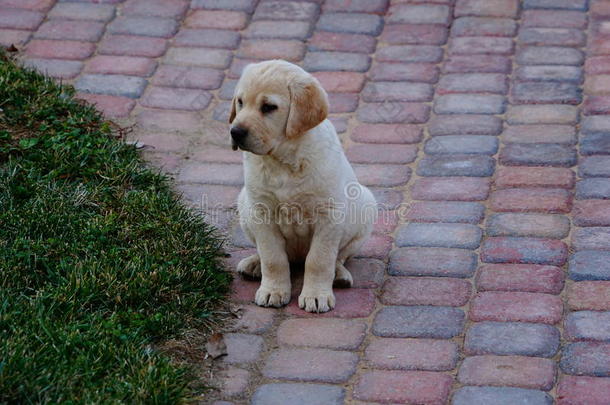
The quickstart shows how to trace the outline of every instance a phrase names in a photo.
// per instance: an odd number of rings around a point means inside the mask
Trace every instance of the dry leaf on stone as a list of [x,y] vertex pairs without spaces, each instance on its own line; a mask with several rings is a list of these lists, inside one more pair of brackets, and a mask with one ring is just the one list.
[[129,145],[133,145],[136,149],[142,149],[149,145],[147,145],[140,141],[134,140],[125,141],[125,143]]
[[216,332],[212,335],[206,344],[206,348],[208,355],[214,359],[216,359],[222,356],[227,354],[227,347],[224,338],[224,334]]
[[230,304],[229,309],[232,315],[241,320],[243,308],[241,305],[234,304]]

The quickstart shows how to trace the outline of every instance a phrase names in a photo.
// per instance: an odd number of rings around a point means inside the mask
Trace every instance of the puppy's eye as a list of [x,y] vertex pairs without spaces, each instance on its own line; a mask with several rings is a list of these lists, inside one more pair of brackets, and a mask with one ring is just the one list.
[[268,103],[264,103],[261,107],[261,111],[264,115],[265,114],[269,113],[278,109],[277,105],[269,104]]
[[238,100],[238,104],[241,108],[243,106],[243,102],[241,98],[239,98]]

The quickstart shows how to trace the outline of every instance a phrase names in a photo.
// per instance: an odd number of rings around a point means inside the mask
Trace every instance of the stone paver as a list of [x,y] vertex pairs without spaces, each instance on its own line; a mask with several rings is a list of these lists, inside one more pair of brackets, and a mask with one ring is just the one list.
[[450,389],[451,377],[446,374],[440,373],[421,371],[391,371],[377,370],[363,374],[360,378],[354,390],[354,395],[356,399],[385,403],[412,403],[443,404],[447,401]]
[[209,213],[208,218],[228,237],[229,269],[254,250],[236,225],[235,200],[243,179],[240,155],[229,151],[227,119],[233,90],[242,68],[250,62],[272,58],[286,58],[313,72],[329,93],[331,116],[359,179],[373,190],[382,210],[372,238],[347,266],[355,279],[353,289],[335,290],[337,309],[322,315],[304,313],[293,300],[285,309],[258,308],[251,302],[259,283],[235,278],[231,299],[242,306],[241,317],[226,330],[229,355],[217,366],[221,385],[210,401],[219,404],[272,404],[415,403],[467,405],[507,404],[607,405],[610,397],[609,342],[610,252],[610,0],[292,0],[114,0],[108,1],[0,0],[0,46],[16,45],[25,64],[76,86],[78,95],[124,125],[136,124],[133,137],[146,145],[144,156],[173,177],[186,202]]
[[500,356],[484,355],[482,356],[474,356],[466,358],[462,364],[458,376],[458,380],[463,384],[467,385],[490,386],[510,386],[545,390],[549,390],[553,386],[556,370],[556,366],[554,361],[547,359],[542,359],[534,357],[508,356]]
[[553,401],[552,397],[542,391],[538,390],[527,389],[508,387],[483,387],[468,386],[458,389],[454,394],[452,405],[484,405],[488,404],[509,405],[517,403],[525,403],[535,405],[552,405]]
[[345,382],[355,371],[358,360],[358,356],[353,353],[342,351],[334,351],[323,349],[281,349],[276,351],[268,358],[263,371],[263,375],[269,378],[288,380],[324,382],[331,383]]
[[276,383],[264,385],[257,389],[252,398],[252,405],[281,405],[291,403],[295,404],[304,403],[322,405],[339,405],[343,403],[344,397],[344,392],[341,388],[324,385],[302,384],[280,384]]
[[457,346],[454,342],[447,340],[421,339],[380,338],[371,342],[366,349],[366,359],[375,367],[383,369],[420,370],[440,371],[453,369],[457,362]]

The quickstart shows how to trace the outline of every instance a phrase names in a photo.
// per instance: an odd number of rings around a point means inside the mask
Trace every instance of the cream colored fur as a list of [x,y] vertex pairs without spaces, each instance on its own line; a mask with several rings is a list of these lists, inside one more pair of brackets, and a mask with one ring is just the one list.
[[[248,65],[236,87],[230,119],[232,126],[247,129],[249,134],[240,146],[244,151],[245,185],[237,199],[241,228],[257,247],[257,254],[244,259],[238,265],[238,271],[246,276],[263,278],[254,300],[258,305],[279,307],[288,303],[291,295],[290,262],[305,262],[304,285],[298,300],[299,306],[309,312],[327,312],[335,306],[335,298],[332,290],[333,284],[345,287],[352,286],[351,273],[343,266],[346,260],[355,254],[370,234],[377,214],[375,199],[370,191],[358,183],[355,175],[343,152],[339,139],[332,124],[327,120],[328,104],[326,93],[315,78],[297,66],[284,61],[275,60]],[[260,112],[262,103],[274,104],[278,108],[270,113]]]

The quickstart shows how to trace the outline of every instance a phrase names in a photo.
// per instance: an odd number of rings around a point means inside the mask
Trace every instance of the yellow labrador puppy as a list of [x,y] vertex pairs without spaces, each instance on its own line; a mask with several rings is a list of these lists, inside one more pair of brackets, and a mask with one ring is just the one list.
[[305,262],[304,284],[297,303],[308,312],[325,312],[334,308],[336,301],[331,287],[351,287],[352,276],[344,266],[345,261],[355,254],[370,234],[377,214],[376,202],[371,192],[359,183],[343,152],[340,141],[332,124],[327,118],[328,108],[327,95],[317,80],[298,66],[281,60],[272,60],[246,66],[236,87],[230,115],[232,146],[244,150],[245,185],[238,198],[238,208],[241,228],[257,247],[257,253],[242,260],[238,265],[238,271],[247,277],[263,278],[254,300],[257,305],[279,307],[288,303],[291,295],[291,284],[289,262]]

